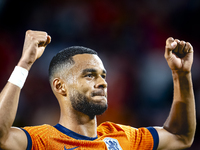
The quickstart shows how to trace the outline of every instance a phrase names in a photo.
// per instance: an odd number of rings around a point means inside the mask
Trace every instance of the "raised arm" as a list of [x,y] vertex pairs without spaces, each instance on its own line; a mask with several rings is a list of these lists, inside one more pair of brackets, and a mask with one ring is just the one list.
[[[17,84],[16,85],[14,80],[19,80],[19,76],[15,79],[16,73],[12,78],[6,85],[0,94],[0,148],[5,149],[12,149],[21,150],[26,149],[27,145],[27,139],[25,134],[22,130],[17,128],[11,127],[14,121],[16,114],[16,113],[18,106],[19,96],[21,91],[21,87]],[[18,69],[26,69],[23,71],[28,72],[35,61],[42,55],[44,51],[46,46],[50,43],[51,39],[49,35],[45,32],[35,31],[28,30],[26,33],[24,44],[23,51],[21,58],[18,63],[17,66],[19,66]]]
[[168,64],[172,71],[173,82],[174,86],[174,96],[172,105],[170,113],[167,119],[162,128],[156,128],[158,132],[159,136],[159,144],[158,149],[168,149],[173,150],[184,149],[190,147],[193,141],[196,128],[195,102],[194,99],[193,86],[192,82],[191,69],[193,61],[193,48],[190,43],[171,38],[168,38],[166,42],[165,55],[166,61],[167,59]]

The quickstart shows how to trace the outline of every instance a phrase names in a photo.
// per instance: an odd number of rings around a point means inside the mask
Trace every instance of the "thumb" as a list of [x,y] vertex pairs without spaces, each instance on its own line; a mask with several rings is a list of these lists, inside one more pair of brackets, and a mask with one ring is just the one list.
[[47,42],[46,40],[45,46],[47,46],[51,41],[51,36],[49,34],[47,37]]
[[172,55],[172,51],[176,48],[177,44],[177,42],[171,37],[166,40],[165,53],[165,58],[167,58],[171,56]]
[[51,36],[47,35],[47,37],[46,41],[43,41],[38,44],[38,47],[46,47],[51,41]]

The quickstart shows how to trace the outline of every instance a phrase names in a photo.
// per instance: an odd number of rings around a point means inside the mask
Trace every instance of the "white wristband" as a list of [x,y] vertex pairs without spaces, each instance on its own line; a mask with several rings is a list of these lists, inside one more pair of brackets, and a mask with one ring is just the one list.
[[17,66],[15,66],[14,70],[11,75],[8,81],[13,84],[21,88],[21,90],[25,82],[28,75],[28,70],[25,69],[21,67]]

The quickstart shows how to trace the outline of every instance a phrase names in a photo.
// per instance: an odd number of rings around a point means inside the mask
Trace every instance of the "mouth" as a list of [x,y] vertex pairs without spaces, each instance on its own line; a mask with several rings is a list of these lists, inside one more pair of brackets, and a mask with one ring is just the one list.
[[103,100],[107,101],[107,96],[105,92],[106,91],[100,90],[96,90],[97,91],[93,91],[91,94],[92,98],[98,101],[99,99],[99,101]]
[[99,96],[102,97],[107,97],[106,93],[102,90],[95,90],[97,91],[93,91],[91,95],[93,97]]

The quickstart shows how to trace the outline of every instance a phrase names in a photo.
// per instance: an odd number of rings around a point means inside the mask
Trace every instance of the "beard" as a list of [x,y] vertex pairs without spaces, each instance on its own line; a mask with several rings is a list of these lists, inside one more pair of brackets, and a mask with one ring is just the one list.
[[101,103],[96,103],[88,98],[83,94],[82,94],[79,92],[74,90],[72,95],[71,93],[70,95],[70,99],[72,106],[75,110],[83,113],[84,114],[88,115],[91,118],[89,119],[94,119],[94,118],[96,115],[100,115],[104,113],[106,111],[108,106],[107,103],[101,104],[103,103],[99,104]]

